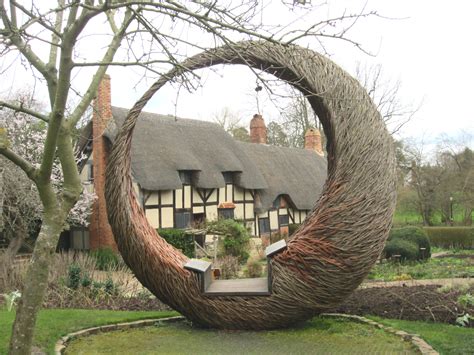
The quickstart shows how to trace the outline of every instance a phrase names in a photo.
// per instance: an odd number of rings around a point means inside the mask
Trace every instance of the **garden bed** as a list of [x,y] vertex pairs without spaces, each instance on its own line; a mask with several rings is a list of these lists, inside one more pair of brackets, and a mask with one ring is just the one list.
[[409,320],[439,322],[455,324],[458,317],[466,313],[474,315],[474,305],[466,306],[459,303],[459,297],[468,292],[474,293],[474,287],[471,286],[470,290],[465,290],[461,291],[457,289],[441,288],[435,284],[428,286],[398,287],[383,287],[359,289],[354,292],[341,306],[333,310],[334,312],[361,315],[372,315],[387,318]]
[[[405,287],[401,286],[393,287],[374,287],[357,289],[341,306],[329,311],[340,313],[359,315],[373,315],[388,318],[424,321],[431,321],[455,324],[456,318],[466,313],[474,315],[474,305],[465,306],[459,303],[459,297],[467,293],[474,294],[474,287],[472,284],[463,288],[446,286],[441,288],[437,285]],[[81,303],[80,299],[75,299],[71,295],[71,299],[51,297],[44,302],[44,308],[85,308],[101,310],[146,311],[171,310],[168,306],[153,297],[135,297],[127,298],[123,297],[105,298],[98,298],[95,302]]]

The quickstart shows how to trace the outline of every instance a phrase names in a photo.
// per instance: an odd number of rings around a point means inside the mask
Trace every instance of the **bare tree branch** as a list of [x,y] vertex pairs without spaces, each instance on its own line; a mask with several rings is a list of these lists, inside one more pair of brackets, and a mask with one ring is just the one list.
[[0,101],[0,108],[3,107],[10,109],[16,112],[22,112],[37,118],[45,122],[49,122],[49,117],[29,108],[25,107],[21,102],[20,105],[15,105],[4,101]]

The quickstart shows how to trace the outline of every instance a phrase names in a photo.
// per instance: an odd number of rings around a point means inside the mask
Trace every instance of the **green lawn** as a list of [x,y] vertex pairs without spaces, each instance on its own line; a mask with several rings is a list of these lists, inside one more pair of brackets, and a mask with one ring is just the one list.
[[375,280],[392,281],[397,279],[398,276],[403,275],[407,275],[413,279],[426,279],[449,278],[459,278],[474,277],[474,262],[470,258],[463,259],[447,257],[445,258],[432,258],[424,262],[408,262],[400,264],[398,263],[385,261],[380,264],[376,264],[368,275],[368,279]]
[[[265,332],[240,332],[191,329],[183,325],[169,325],[162,327],[150,327],[127,333],[127,338],[122,331],[106,335],[112,337],[104,343],[108,350],[113,346],[130,351],[140,339],[153,339],[161,337],[162,344],[156,343],[148,352],[155,352],[164,344],[179,352],[188,352],[192,348],[194,353],[200,349],[206,354],[219,353],[231,353],[236,349],[250,353],[275,353],[275,349],[281,352],[294,353],[300,350],[304,353],[313,353],[317,350],[322,352],[329,351],[333,353],[337,350],[364,353],[365,339],[370,341],[370,351],[383,352],[389,348],[397,352],[403,344],[398,342],[394,338],[375,328],[360,324],[328,318],[315,319],[300,326],[285,330]],[[42,310],[39,317],[35,339],[35,345],[52,353],[56,341],[63,335],[81,329],[94,326],[145,319],[175,316],[176,312],[142,312],[78,310]],[[474,348],[474,329],[454,326],[445,324],[384,319],[377,317],[369,317],[379,322],[410,333],[418,334],[438,351],[443,354],[470,354]],[[0,354],[6,354],[14,313],[0,310]],[[88,337],[84,344],[93,342],[95,337]],[[296,348],[289,345],[293,341]],[[145,347],[140,353],[147,352]],[[177,336],[178,341],[170,336]],[[124,344],[124,339],[129,339]]]
[[[410,225],[418,225],[423,226],[423,221],[421,215],[417,213],[410,211],[404,211],[397,209],[393,216],[393,222],[394,226],[399,227]],[[461,224],[463,220],[463,210],[456,211],[456,209],[453,213],[453,219],[455,224]],[[442,226],[446,224],[442,221],[442,217],[440,213],[435,213],[431,221],[437,226]]]
[[135,354],[203,354],[207,355],[216,354],[253,354],[257,355],[268,354],[379,354],[416,354],[415,350],[410,343],[404,341],[400,338],[370,325],[358,323],[347,319],[321,318],[315,318],[303,324],[287,329],[271,331],[230,331],[197,329],[184,322],[169,324],[157,327],[150,327],[99,334],[73,341],[67,349],[66,354],[90,353]]
[[439,323],[433,323],[414,321],[409,321],[386,319],[370,316],[369,318],[381,323],[406,332],[419,335],[435,349],[441,354],[474,354],[474,328],[462,328],[457,326]]
[[[42,310],[39,315],[34,342],[34,345],[51,353],[53,353],[55,343],[60,337],[72,332],[82,329],[90,327],[122,322],[128,322],[141,319],[160,318],[172,316],[176,316],[177,312],[166,312],[162,311],[158,312],[140,311],[142,312],[94,310],[80,310],[74,309],[70,310],[62,309],[49,309],[47,310]],[[15,313],[4,310],[0,310],[0,354],[6,354]]]

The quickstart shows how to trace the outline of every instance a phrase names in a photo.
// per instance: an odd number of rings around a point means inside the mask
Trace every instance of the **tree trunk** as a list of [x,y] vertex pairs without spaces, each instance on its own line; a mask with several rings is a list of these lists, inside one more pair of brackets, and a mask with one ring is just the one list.
[[49,267],[55,252],[56,243],[64,225],[64,219],[63,214],[56,211],[49,211],[49,213],[45,213],[40,233],[37,239],[33,254],[32,260],[29,266],[21,296],[17,309],[16,317],[13,326],[12,336],[10,341],[9,354],[16,354],[29,355],[32,344],[37,315],[41,307],[48,281]]
[[473,209],[468,207],[466,207],[464,211],[463,224],[466,226],[471,226],[473,221],[472,219],[472,215]]

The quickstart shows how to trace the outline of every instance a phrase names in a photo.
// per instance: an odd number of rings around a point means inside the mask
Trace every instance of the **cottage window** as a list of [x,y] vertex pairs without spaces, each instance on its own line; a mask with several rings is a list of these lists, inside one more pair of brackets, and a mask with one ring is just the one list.
[[233,219],[234,217],[234,208],[221,208],[218,210],[219,218],[222,219]]
[[86,164],[85,169],[86,167],[86,177],[87,181],[93,181],[93,164],[91,160],[89,160]]
[[190,171],[179,171],[179,175],[180,179],[183,184],[189,185],[191,184],[192,176],[192,172]]
[[259,230],[260,234],[269,233],[270,233],[270,223],[269,218],[259,218]]
[[186,228],[190,227],[192,215],[190,211],[184,210],[186,211],[181,211],[177,210],[175,213],[175,228]]
[[224,180],[226,184],[233,184],[234,180],[233,177],[234,176],[233,172],[223,172],[222,175],[223,173]]
[[274,200],[273,204],[273,208],[278,209],[280,207],[281,201],[281,197],[279,196]]
[[279,222],[280,226],[288,226],[289,224],[289,216],[287,215],[279,215]]
[[71,238],[70,242],[70,246],[75,250],[89,250],[90,248],[90,238],[88,229],[84,228],[71,228],[70,238]]

